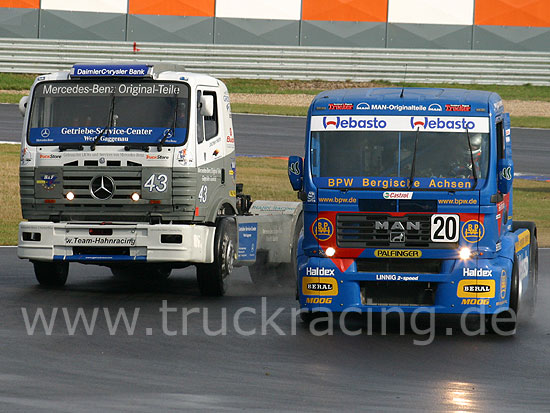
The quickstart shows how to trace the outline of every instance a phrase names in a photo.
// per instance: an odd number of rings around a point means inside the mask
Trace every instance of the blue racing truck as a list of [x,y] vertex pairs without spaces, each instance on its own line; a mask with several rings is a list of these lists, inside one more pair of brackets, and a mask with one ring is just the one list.
[[304,206],[304,233],[298,248],[297,294],[304,319],[311,319],[315,312],[382,312],[392,308],[411,313],[420,308],[446,314],[480,313],[486,328],[515,333],[518,313],[533,313],[535,304],[537,281],[537,231],[535,223],[512,221],[512,193],[513,169],[510,119],[498,94],[484,91],[431,88],[358,88],[327,91],[316,96],[308,111],[304,158],[289,157],[289,178]]

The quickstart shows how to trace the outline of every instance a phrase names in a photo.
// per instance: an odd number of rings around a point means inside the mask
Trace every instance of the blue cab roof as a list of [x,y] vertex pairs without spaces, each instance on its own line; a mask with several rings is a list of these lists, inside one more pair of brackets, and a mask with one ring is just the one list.
[[450,116],[454,115],[469,116],[488,116],[491,112],[494,116],[503,112],[502,98],[494,92],[448,88],[411,88],[391,87],[389,88],[357,88],[330,90],[322,92],[315,97],[311,105],[312,115],[319,115],[334,114],[335,112],[360,115],[375,114],[398,115],[441,115]]

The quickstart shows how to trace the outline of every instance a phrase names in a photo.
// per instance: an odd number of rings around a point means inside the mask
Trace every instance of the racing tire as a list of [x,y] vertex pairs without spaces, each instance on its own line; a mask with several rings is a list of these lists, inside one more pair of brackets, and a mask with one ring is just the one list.
[[217,223],[214,244],[214,259],[213,263],[207,264],[197,264],[197,279],[201,295],[206,296],[223,296],[227,291],[230,275],[233,270],[233,266],[236,256],[235,246],[236,244],[236,228],[235,221],[230,218],[220,218]]
[[485,329],[488,333],[499,334],[506,336],[511,336],[515,334],[518,326],[519,296],[519,270],[517,257],[514,256],[513,268],[511,277],[510,298],[509,308],[486,316],[485,319]]
[[530,230],[530,249],[529,254],[530,258],[529,267],[529,290],[526,297],[525,303],[526,305],[525,310],[525,314],[530,317],[534,315],[536,307],[538,284],[538,245],[536,224],[534,222],[522,221],[513,221],[513,231],[523,228]]
[[68,276],[69,268],[69,263],[64,261],[62,262],[48,262],[34,261],[33,264],[36,278],[40,285],[47,287],[60,287],[65,285]]

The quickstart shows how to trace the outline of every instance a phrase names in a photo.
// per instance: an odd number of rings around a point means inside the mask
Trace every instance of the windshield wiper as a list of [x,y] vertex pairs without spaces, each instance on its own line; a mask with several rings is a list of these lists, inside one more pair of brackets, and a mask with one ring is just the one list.
[[83,144],[81,143],[67,143],[63,144],[60,144],[59,147],[59,151],[62,152],[66,150],[73,149],[75,149],[81,151],[83,150]]
[[162,151],[162,147],[164,144],[167,138],[171,137],[176,135],[175,134],[176,124],[178,116],[178,105],[179,101],[176,94],[175,96],[174,94],[175,102],[175,106],[171,128],[165,130],[162,138],[160,141],[157,145],[157,150],[158,152]]
[[111,96],[111,100],[109,112],[108,116],[108,120],[107,124],[97,136],[94,140],[90,146],[90,151],[95,151],[96,146],[99,142],[102,136],[107,132],[106,136],[108,136],[110,131],[111,126],[113,121],[115,97],[114,92]]
[[474,190],[477,186],[478,178],[477,173],[474,162],[474,157],[471,142],[471,140],[468,128],[466,128],[466,132],[467,136],[469,149],[470,153],[471,163],[471,168],[474,180]]
[[411,169],[408,186],[407,185],[407,190],[409,190],[412,188],[415,172],[416,156],[417,152],[417,148],[419,133],[419,126],[416,131],[415,142],[414,150],[413,155],[413,159],[411,165]]

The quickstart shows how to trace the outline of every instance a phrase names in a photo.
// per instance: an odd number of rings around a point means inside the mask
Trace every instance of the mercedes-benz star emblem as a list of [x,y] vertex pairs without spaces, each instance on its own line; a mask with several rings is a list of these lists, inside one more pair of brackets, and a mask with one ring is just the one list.
[[114,193],[115,189],[115,184],[112,178],[108,176],[97,176],[91,180],[90,185],[90,191],[93,198],[100,200],[106,200],[112,197]]

